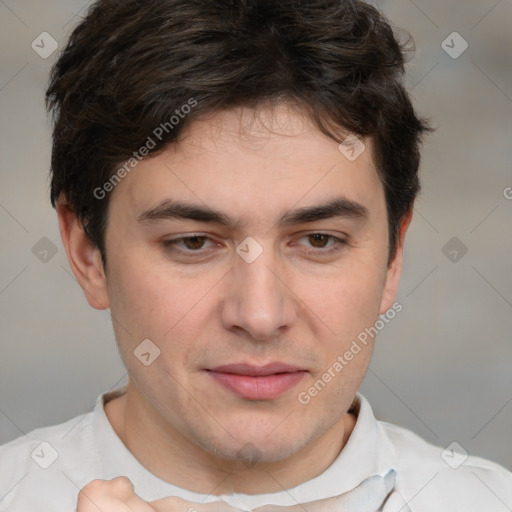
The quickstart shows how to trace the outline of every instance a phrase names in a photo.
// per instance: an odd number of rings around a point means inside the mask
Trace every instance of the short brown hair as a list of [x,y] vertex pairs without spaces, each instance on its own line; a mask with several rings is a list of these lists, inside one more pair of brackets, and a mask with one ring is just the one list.
[[[46,96],[47,107],[54,119],[51,194],[52,206],[62,194],[74,210],[92,241],[98,246],[106,265],[104,246],[108,199],[98,198],[94,191],[112,179],[116,170],[144,145],[157,126],[167,126],[148,153],[155,154],[177,139],[182,130],[200,115],[239,106],[254,107],[288,101],[300,106],[324,133],[338,142],[342,142],[341,133],[352,133],[373,139],[377,169],[385,191],[389,231],[389,260],[395,253],[400,222],[413,204],[418,190],[419,145],[422,133],[429,130],[427,123],[417,117],[403,84],[404,52],[389,23],[378,10],[363,1],[353,0],[222,0],[211,2],[203,0],[97,0],[73,32],[68,43],[53,68]],[[196,105],[171,128],[170,119],[192,99]]]

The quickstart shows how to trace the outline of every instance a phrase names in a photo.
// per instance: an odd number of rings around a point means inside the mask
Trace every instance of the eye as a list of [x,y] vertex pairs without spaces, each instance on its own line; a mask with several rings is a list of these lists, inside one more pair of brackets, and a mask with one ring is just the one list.
[[346,240],[344,240],[336,236],[323,233],[310,233],[300,238],[299,240],[307,239],[308,244],[314,249],[319,249],[319,251],[312,251],[310,252],[328,253],[333,252],[339,250],[342,246],[347,244]]
[[[162,243],[167,251],[176,253],[176,256],[182,255],[195,256],[206,256],[211,252],[210,250],[220,245],[207,236],[196,234],[189,235],[163,241]],[[319,255],[325,255],[333,253],[341,249],[343,246],[349,243],[345,240],[330,234],[316,232],[304,235],[297,240],[301,241],[306,240],[307,252]],[[293,245],[305,245],[300,242]]]
[[308,242],[310,242],[313,247],[318,248],[325,248],[330,240],[333,238],[332,236],[319,233],[316,233],[308,235],[307,234]]
[[202,248],[203,250],[207,240],[213,243],[208,237],[194,234],[194,235],[187,236],[165,241],[163,243],[166,248],[172,249],[177,248],[185,252],[199,252]]

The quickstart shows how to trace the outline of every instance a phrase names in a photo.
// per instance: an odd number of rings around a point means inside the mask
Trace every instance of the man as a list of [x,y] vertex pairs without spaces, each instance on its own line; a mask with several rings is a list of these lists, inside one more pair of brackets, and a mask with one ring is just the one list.
[[508,510],[512,505],[512,474],[497,464],[471,457],[454,469],[441,460],[441,451],[405,429],[376,421],[368,402],[357,392],[370,361],[377,323],[387,321],[402,308],[396,297],[402,265],[404,241],[418,188],[419,142],[428,125],[417,117],[402,84],[403,53],[387,21],[374,8],[361,1],[335,0],[290,1],[98,0],[73,33],[53,72],[46,99],[55,119],[51,193],[69,263],[92,308],[110,310],[120,353],[130,375],[127,387],[100,397],[93,412],[64,424],[40,430],[0,448],[0,510],[144,512],[157,511],[430,511]]

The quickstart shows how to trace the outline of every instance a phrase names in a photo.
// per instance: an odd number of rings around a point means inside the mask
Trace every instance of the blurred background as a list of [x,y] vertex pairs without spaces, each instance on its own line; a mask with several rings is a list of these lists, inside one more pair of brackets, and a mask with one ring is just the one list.
[[[489,458],[512,470],[512,60],[512,0],[387,0],[371,2],[388,16],[395,25],[413,34],[417,53],[409,63],[407,82],[419,113],[430,118],[437,129],[425,142],[421,175],[423,186],[406,244],[404,273],[398,298],[404,309],[379,334],[372,364],[361,390],[370,401],[379,419],[405,426],[442,448],[456,440],[468,453]],[[0,174],[0,445],[40,426],[55,424],[92,409],[98,394],[123,384],[127,375],[118,355],[108,311],[97,312],[88,305],[69,268],[59,234],[56,214],[49,202],[50,122],[44,110],[43,97],[50,67],[89,3],[77,0],[0,0],[0,91],[2,164]]]

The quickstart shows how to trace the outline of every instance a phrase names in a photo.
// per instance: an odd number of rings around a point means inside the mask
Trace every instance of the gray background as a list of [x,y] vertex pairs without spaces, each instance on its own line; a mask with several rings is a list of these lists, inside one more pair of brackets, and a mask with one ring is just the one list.
[[[505,198],[507,187],[512,187],[512,69],[511,0],[446,1],[440,0],[390,0],[374,2],[399,26],[411,32],[416,42],[417,53],[409,66],[408,83],[420,114],[430,116],[438,130],[425,143],[422,170],[423,189],[406,245],[406,262],[398,299],[404,309],[379,335],[375,355],[362,389],[380,419],[403,425],[443,448],[455,440],[468,452],[495,460],[512,470],[512,271],[512,199]],[[50,126],[43,107],[43,93],[50,67],[58,52],[43,60],[30,46],[43,30],[50,33],[62,46],[87,5],[78,0],[0,0],[1,52],[0,89],[1,126],[0,249],[0,444],[37,428],[59,422],[91,409],[98,394],[121,384],[126,375],[117,353],[108,312],[90,308],[70,271],[58,231],[56,215],[49,203]],[[470,46],[457,60],[447,55],[441,43],[456,30]],[[55,245],[56,255],[40,253],[51,247],[45,237]],[[458,50],[459,42],[451,36],[446,43]],[[459,245],[442,249],[455,236]]]

